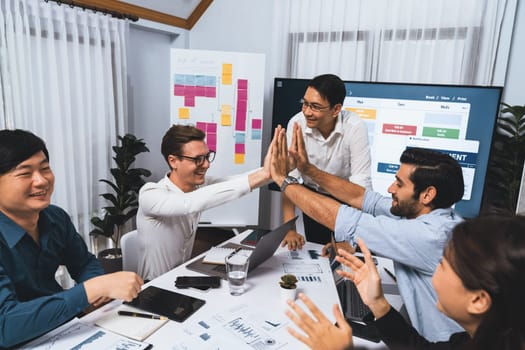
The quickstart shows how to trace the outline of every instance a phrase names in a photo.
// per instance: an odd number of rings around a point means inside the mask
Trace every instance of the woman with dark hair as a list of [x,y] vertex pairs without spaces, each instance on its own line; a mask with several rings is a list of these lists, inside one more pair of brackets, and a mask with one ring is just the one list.
[[[384,343],[391,349],[436,349],[525,350],[525,323],[522,318],[525,313],[525,299],[522,294],[525,283],[525,218],[517,216],[509,217],[490,217],[477,218],[460,223],[454,228],[452,237],[445,249],[443,258],[435,272],[432,282],[438,296],[437,308],[462,326],[466,332],[453,334],[448,341],[432,343],[420,336],[387,302],[382,291],[379,276],[369,250],[360,239],[359,244],[365,256],[365,263],[340,248],[337,260],[355,272],[338,271],[340,275],[349,278],[355,283],[364,302],[368,305],[372,312],[366,320],[368,324],[376,327]],[[313,349],[346,349],[352,347],[351,329],[338,308],[334,305],[334,313],[338,326],[333,325],[306,296],[299,296],[315,317],[310,316],[294,302],[288,302],[294,312],[288,311],[288,316],[307,336],[290,328],[290,333]]]

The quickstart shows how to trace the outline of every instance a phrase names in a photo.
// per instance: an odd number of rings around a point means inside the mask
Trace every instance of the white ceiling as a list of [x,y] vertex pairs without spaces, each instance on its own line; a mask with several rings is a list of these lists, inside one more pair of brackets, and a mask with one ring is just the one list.
[[178,17],[185,19],[187,19],[200,2],[200,0],[123,0],[123,2],[146,8]]

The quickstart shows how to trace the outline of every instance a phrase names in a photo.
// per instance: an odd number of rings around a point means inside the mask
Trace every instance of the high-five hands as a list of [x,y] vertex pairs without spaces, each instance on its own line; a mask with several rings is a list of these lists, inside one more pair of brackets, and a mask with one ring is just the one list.
[[293,127],[292,141],[290,145],[289,153],[290,157],[297,168],[301,173],[306,173],[308,168],[310,164],[306,150],[303,136],[301,126],[296,122]]
[[275,130],[274,137],[272,141],[271,147],[272,151],[272,156],[270,166],[270,170],[271,176],[274,182],[279,186],[280,186],[290,170],[289,167],[289,158],[287,146],[286,135],[285,130],[279,125]]

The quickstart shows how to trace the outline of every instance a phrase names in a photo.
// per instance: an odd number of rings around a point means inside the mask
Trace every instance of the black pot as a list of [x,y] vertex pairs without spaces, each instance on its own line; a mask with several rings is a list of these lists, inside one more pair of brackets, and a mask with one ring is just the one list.
[[103,250],[98,253],[98,259],[102,266],[106,274],[115,272],[122,271],[123,267],[121,249],[110,248]]

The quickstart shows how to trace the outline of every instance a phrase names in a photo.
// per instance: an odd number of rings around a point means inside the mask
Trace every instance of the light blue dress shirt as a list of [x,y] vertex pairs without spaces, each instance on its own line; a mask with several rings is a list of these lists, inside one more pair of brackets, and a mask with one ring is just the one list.
[[342,204],[336,217],[335,238],[339,241],[347,241],[355,247],[357,238],[361,238],[373,253],[393,260],[398,286],[412,324],[426,339],[433,341],[444,341],[449,339],[450,335],[463,330],[456,322],[450,319],[439,311],[436,306],[437,298],[431,282],[433,274],[442,257],[444,248],[451,235],[453,227],[463,220],[452,208],[438,209],[414,219],[406,219],[395,216],[390,213],[392,199],[375,192],[367,190],[364,198],[362,211]]
[[[39,222],[40,246],[17,224],[0,212],[0,348],[10,347],[38,336],[68,321],[88,306],[87,296],[82,282],[104,273],[102,268],[94,256],[88,252],[86,245],[75,229],[67,213],[58,207],[50,206],[40,213]],[[59,265],[65,265],[73,279],[79,284],[68,290],[63,290],[55,279],[55,273]]]

